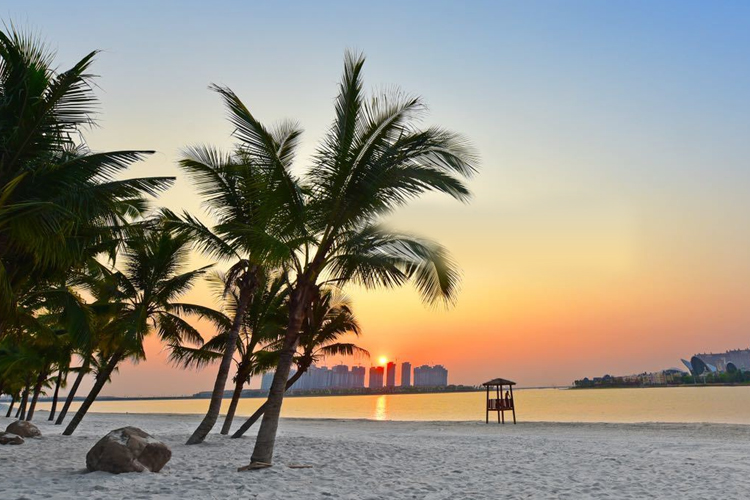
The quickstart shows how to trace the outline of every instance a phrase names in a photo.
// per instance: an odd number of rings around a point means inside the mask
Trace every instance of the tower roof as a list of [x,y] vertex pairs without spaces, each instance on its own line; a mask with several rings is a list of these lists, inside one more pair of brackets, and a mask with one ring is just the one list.
[[488,386],[509,385],[516,385],[516,383],[512,381],[506,379],[500,378],[496,378],[482,384],[484,386]]

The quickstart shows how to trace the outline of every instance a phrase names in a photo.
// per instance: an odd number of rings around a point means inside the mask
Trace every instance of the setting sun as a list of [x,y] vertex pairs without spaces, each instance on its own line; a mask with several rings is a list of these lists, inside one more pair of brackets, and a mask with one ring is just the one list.
[[386,365],[388,361],[388,359],[384,356],[380,356],[378,359],[379,364],[382,365]]

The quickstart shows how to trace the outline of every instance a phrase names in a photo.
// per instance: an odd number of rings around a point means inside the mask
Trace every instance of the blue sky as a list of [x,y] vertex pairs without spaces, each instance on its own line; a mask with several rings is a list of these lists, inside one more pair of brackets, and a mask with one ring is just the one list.
[[[206,89],[213,82],[231,86],[263,122],[293,118],[305,127],[304,154],[310,154],[332,118],[332,103],[345,49],[361,50],[368,56],[365,77],[368,88],[398,87],[423,96],[432,111],[425,122],[444,125],[469,137],[482,157],[482,172],[472,183],[476,199],[467,207],[433,196],[399,213],[392,223],[432,236],[450,248],[464,269],[464,290],[458,307],[449,313],[424,310],[413,292],[352,292],[366,331],[363,344],[375,353],[420,362],[444,362],[458,382],[482,380],[495,355],[444,352],[458,333],[467,345],[503,345],[503,362],[527,385],[570,382],[574,377],[665,368],[696,351],[744,347],[750,325],[749,301],[750,189],[750,3],[694,1],[402,2],[122,2],[9,2],[0,7],[0,17],[39,34],[58,50],[58,62],[63,69],[92,49],[102,49],[95,65],[101,97],[100,126],[86,135],[93,149],[154,148],[159,153],[134,170],[138,174],[180,175],[174,165],[182,147],[202,142],[227,147],[232,143],[218,98]],[[160,202],[175,208],[200,209],[188,183],[182,178]],[[157,390],[179,393],[179,371]],[[210,376],[196,375],[196,384],[210,386]],[[134,390],[115,381],[113,393]],[[562,355],[574,357],[575,363],[557,362]],[[139,370],[148,377],[151,361]]]

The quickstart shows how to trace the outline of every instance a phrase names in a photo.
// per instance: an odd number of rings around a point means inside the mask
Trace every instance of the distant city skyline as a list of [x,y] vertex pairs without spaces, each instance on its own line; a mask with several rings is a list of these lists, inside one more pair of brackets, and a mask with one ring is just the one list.
[[[401,363],[400,380],[396,381],[397,363],[389,361],[386,366],[374,365],[369,368],[369,375],[365,381],[365,366],[350,366],[343,364],[338,364],[330,367],[313,365],[301,376],[291,389],[296,390],[310,390],[336,388],[340,389],[349,388],[362,388],[366,387],[376,389],[402,387],[410,387],[412,379],[412,366],[410,362]],[[439,387],[448,385],[448,371],[443,365],[422,365],[414,368],[413,385],[417,387]],[[266,390],[270,389],[274,373],[270,371],[262,375],[259,389]],[[291,371],[290,378],[294,375],[295,371]]]

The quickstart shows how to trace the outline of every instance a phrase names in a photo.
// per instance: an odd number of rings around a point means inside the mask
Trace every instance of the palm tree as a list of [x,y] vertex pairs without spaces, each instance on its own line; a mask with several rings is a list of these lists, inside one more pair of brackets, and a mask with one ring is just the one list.
[[27,363],[30,359],[34,361],[32,364],[36,364],[37,360],[36,353],[20,342],[19,338],[7,337],[0,341],[0,378],[3,382],[5,392],[13,395],[12,401],[7,413],[6,417],[10,417],[14,405],[18,400],[19,404],[16,415],[17,419],[23,413],[24,419],[26,412],[26,405],[28,400],[29,386],[31,382],[32,372],[26,368]]
[[[320,297],[313,301],[303,323],[303,330],[297,355],[295,356],[296,372],[287,382],[286,389],[291,388],[314,363],[327,356],[341,355],[350,356],[357,354],[369,357],[369,352],[351,343],[345,343],[339,342],[340,337],[346,334],[351,333],[357,336],[361,335],[361,330],[354,316],[349,299],[345,296],[337,293],[332,289],[327,289],[322,292]],[[239,438],[264,414],[267,403],[264,403],[231,437]],[[278,363],[278,350],[282,343],[276,342],[273,362]]]
[[[55,421],[55,425],[60,425],[63,423],[69,409],[75,397],[83,379],[87,374],[91,373],[92,367],[92,360],[96,360],[95,352],[89,350],[83,351],[79,350],[74,353],[79,357],[81,362],[80,366],[68,369],[76,374],[74,381],[69,390],[62,408]],[[94,368],[98,371],[98,367]]]
[[[0,349],[0,371],[11,372],[20,372],[27,382],[20,413],[28,420],[32,420],[38,399],[43,389],[51,384],[50,376],[55,371],[69,363],[71,349],[70,336],[65,327],[79,327],[85,330],[85,326],[78,325],[80,318],[74,318],[83,306],[70,290],[56,288],[46,282],[24,291],[17,305],[15,322],[11,328],[6,328],[4,337],[5,349]],[[26,414],[26,404],[31,394],[30,405]]]
[[302,235],[297,229],[300,217],[301,195],[296,181],[289,172],[300,133],[294,124],[284,123],[270,131],[262,127],[230,89],[213,86],[223,99],[228,110],[230,120],[235,127],[234,135],[238,142],[232,154],[224,154],[210,147],[190,148],[180,162],[181,169],[193,179],[209,215],[216,223],[210,228],[198,219],[184,212],[181,216],[164,210],[168,227],[191,236],[198,249],[214,258],[232,263],[227,275],[238,291],[237,303],[231,327],[226,336],[226,342],[206,415],[186,444],[201,443],[216,423],[244,316],[265,271],[284,264],[289,258],[289,245],[295,246]]
[[19,379],[7,378],[4,381],[3,392],[6,394],[11,396],[11,400],[6,413],[5,417],[10,418],[12,414],[13,408],[15,404],[19,400],[23,382]]
[[186,272],[181,272],[188,258],[190,244],[188,235],[173,235],[166,231],[144,228],[132,231],[122,252],[124,261],[122,270],[108,271],[103,265],[89,290],[98,300],[92,306],[112,310],[112,319],[101,329],[102,340],[98,351],[103,360],[92,389],[63,433],[67,435],[72,434],[120,362],[127,358],[145,359],[143,344],[146,334],[155,333],[164,341],[173,344],[184,342],[202,344],[202,336],[182,316],[193,315],[213,321],[225,328],[224,316],[209,308],[193,304],[177,302],[207,270],[208,266]]
[[476,159],[466,141],[457,135],[438,127],[419,129],[414,122],[424,110],[421,99],[397,93],[386,93],[367,100],[363,95],[361,75],[365,57],[348,53],[336,103],[336,119],[322,142],[302,183],[307,197],[305,205],[305,226],[315,243],[295,254],[296,275],[290,291],[289,320],[266,408],[251,459],[253,463],[262,466],[271,464],[278,422],[287,382],[301,335],[305,314],[321,283],[331,282],[341,287],[350,281],[368,287],[380,286],[395,287],[412,280],[425,301],[451,303],[456,299],[458,272],[442,247],[430,241],[390,231],[381,225],[382,218],[423,193],[433,191],[445,193],[464,202],[471,196],[462,179],[474,174]]
[[54,382],[54,388],[52,397],[52,401],[48,417],[48,421],[54,421],[57,410],[60,389],[67,385],[67,376],[71,369],[71,361],[75,351],[75,346],[72,340],[72,336],[63,329],[57,337],[55,353],[52,369],[57,372]]
[[[286,294],[284,273],[265,272],[261,275],[261,279],[247,308],[236,345],[235,356],[236,373],[234,379],[235,387],[220,434],[228,434],[245,384],[249,382],[251,376],[258,375],[268,370],[273,360],[265,355],[267,346],[277,340],[283,332],[286,315],[285,302]],[[200,367],[222,358],[227,345],[227,332],[220,332],[199,348],[180,346],[173,347],[170,357],[172,361],[185,367]],[[231,315],[235,316],[240,292],[221,274],[216,274],[213,281],[221,288],[221,298],[227,302],[227,309]]]
[[121,179],[121,174],[134,162],[142,159],[152,151],[120,151],[95,153],[89,150],[79,135],[83,128],[94,124],[93,118],[97,103],[89,70],[97,52],[91,52],[66,71],[58,72],[53,69],[53,52],[35,38],[13,31],[6,33],[0,29],[0,336],[6,335],[7,325],[15,320],[20,293],[57,273],[65,273],[81,261],[86,249],[98,244],[146,209],[145,195],[154,195],[171,185],[172,178]]
[[[69,390],[62,408],[54,424],[61,425],[64,421],[70,407],[85,376],[92,372],[99,373],[103,370],[107,360],[102,360],[101,351],[108,349],[108,339],[103,336],[107,326],[115,317],[117,297],[115,293],[117,289],[116,275],[112,273],[95,258],[89,258],[81,268],[69,276],[70,285],[75,289],[86,290],[97,300],[94,304],[88,304],[86,310],[87,320],[85,324],[86,331],[82,334],[80,326],[72,330],[78,334],[71,338],[71,350],[66,371],[66,377],[68,372],[75,372],[76,376],[72,385]],[[110,249],[109,253],[112,260],[116,259],[116,253],[118,240],[109,242]],[[80,360],[81,366],[70,368],[70,362],[74,355]]]

